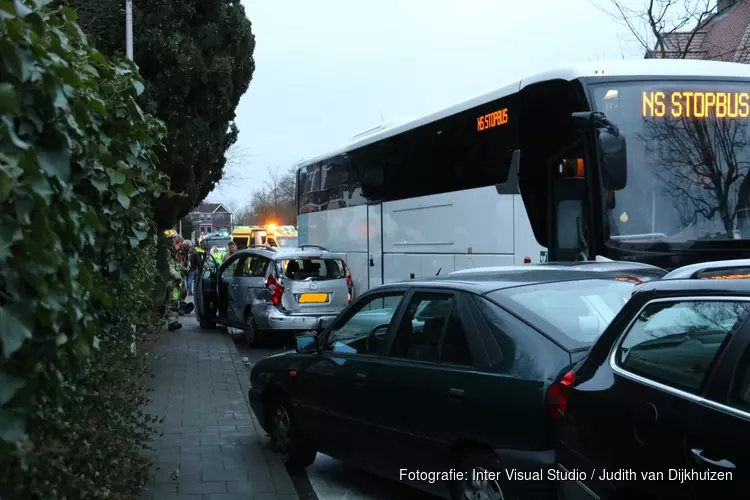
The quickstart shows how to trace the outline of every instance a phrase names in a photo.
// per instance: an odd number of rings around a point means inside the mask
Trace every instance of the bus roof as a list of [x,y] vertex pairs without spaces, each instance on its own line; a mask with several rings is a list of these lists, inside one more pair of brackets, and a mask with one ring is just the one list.
[[327,153],[302,162],[297,166],[300,168],[378,141],[495,100],[519,91],[528,86],[550,80],[573,80],[585,77],[667,77],[704,77],[708,75],[714,78],[750,78],[750,65],[746,64],[717,61],[654,59],[637,60],[591,61],[571,65],[544,72],[538,73],[424,116],[414,120],[397,122],[389,126],[381,125],[355,135],[349,143]]

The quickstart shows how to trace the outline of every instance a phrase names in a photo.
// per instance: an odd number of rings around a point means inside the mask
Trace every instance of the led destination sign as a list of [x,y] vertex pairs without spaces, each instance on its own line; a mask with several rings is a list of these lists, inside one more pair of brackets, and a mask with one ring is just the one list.
[[508,108],[503,108],[503,109],[477,117],[477,131],[481,131],[501,126],[507,124],[509,120]]
[[750,118],[750,92],[716,92],[694,91],[644,91],[642,95],[642,116],[646,118],[705,118],[709,117],[720,118]]

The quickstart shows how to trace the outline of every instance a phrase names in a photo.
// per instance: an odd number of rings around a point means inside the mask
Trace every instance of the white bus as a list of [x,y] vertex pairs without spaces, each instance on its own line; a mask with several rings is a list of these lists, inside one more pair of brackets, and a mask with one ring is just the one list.
[[299,243],[319,245],[346,256],[357,294],[384,283],[470,268],[542,262],[597,259],[636,260],[670,268],[707,259],[750,257],[750,227],[744,214],[750,213],[750,177],[745,177],[750,159],[750,65],[682,60],[640,60],[580,64],[532,76],[408,123],[373,130],[356,136],[348,145],[300,164],[297,180]]

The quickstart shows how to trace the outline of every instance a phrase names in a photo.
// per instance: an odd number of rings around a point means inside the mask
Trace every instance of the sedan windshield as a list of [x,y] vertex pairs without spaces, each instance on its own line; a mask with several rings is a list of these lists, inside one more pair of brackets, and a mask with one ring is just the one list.
[[683,243],[707,240],[750,239],[750,178],[747,174],[750,169],[750,82],[692,81],[655,81],[650,82],[598,84],[593,87],[595,106],[620,128],[626,138],[628,159],[627,186],[622,190],[610,195],[609,210],[610,244],[653,242]]
[[500,303],[506,303],[509,298],[514,307],[511,309],[533,326],[544,332],[552,330],[561,333],[574,341],[583,345],[593,344],[630,297],[636,284],[627,281],[607,280],[578,280],[516,287],[495,291],[486,296]]

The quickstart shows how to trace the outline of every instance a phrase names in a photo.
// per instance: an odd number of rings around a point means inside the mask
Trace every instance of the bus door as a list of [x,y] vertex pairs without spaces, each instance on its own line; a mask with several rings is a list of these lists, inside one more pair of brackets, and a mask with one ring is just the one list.
[[367,241],[368,263],[368,290],[383,284],[383,256],[382,233],[382,203],[367,204]]
[[589,256],[588,242],[590,200],[586,178],[585,152],[582,142],[567,148],[552,158],[548,166],[550,170],[552,201],[550,207],[551,211],[549,219],[550,240],[550,260],[559,261],[575,261],[588,260]]

